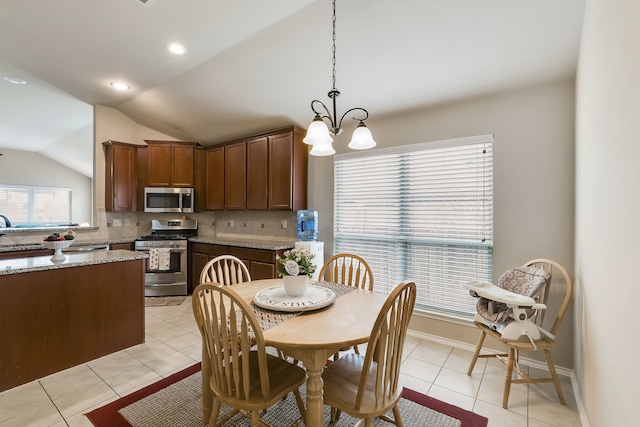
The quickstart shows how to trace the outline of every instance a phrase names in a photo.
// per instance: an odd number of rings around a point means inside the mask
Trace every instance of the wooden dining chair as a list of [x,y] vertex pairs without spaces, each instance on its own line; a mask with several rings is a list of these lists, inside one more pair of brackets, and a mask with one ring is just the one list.
[[[547,259],[535,259],[526,263],[523,267],[532,267],[546,272],[547,284],[541,289],[539,302],[546,305],[546,309],[535,312],[530,318],[538,326],[549,332],[549,335],[542,334],[541,339],[532,343],[529,339],[523,339],[516,342],[505,339],[499,328],[495,329],[486,324],[487,322],[479,318],[480,314],[476,315],[474,322],[481,332],[467,374],[471,375],[478,358],[495,357],[506,365],[506,371],[503,395],[503,408],[507,408],[511,384],[516,383],[536,383],[549,382],[553,383],[561,404],[566,404],[550,351],[555,347],[557,333],[572,297],[573,287],[571,278],[563,266],[555,261]],[[549,377],[543,378],[531,378],[519,368],[518,362],[520,351],[543,351],[549,371]],[[508,349],[508,353],[498,353],[480,354],[487,334],[504,343]],[[499,280],[499,284],[509,272],[508,270]],[[518,378],[513,378],[514,370]],[[554,302],[549,298],[552,294]],[[478,305],[480,311],[481,300]]]
[[222,255],[209,260],[203,268],[200,275],[200,283],[214,282],[227,286],[252,280],[247,266],[237,257],[230,255]]
[[[365,356],[357,354],[346,354],[326,367],[322,376],[324,383],[324,403],[332,407],[332,421],[336,421],[342,410],[354,417],[363,419],[366,427],[373,426],[373,419],[381,418],[398,426],[403,425],[398,403],[402,394],[402,387],[399,381],[403,348],[409,323],[416,300],[416,285],[412,282],[405,282],[398,285],[390,294],[380,311],[370,335]],[[393,420],[384,414],[393,409]]]
[[[209,386],[214,398],[213,409],[208,423],[209,427],[220,426],[239,412],[251,420],[252,427],[269,426],[260,419],[260,411],[272,406],[289,393],[293,391],[301,416],[291,425],[298,425],[304,418],[306,411],[298,388],[306,381],[306,373],[304,369],[283,359],[266,353],[262,330],[250,306],[232,290],[232,287],[203,283],[194,290],[192,298],[193,312],[202,336],[204,348],[203,357],[207,357],[211,367],[210,378],[203,378],[203,395],[205,387]],[[218,420],[222,403],[236,410]]]
[[358,255],[346,253],[341,253],[333,256],[326,261],[320,270],[318,280],[322,280],[341,284],[363,289],[373,290],[374,279],[371,269],[366,261]]
[[[342,284],[372,291],[374,283],[373,277],[373,273],[367,262],[361,257],[355,254],[341,253],[333,256],[327,260],[320,270],[318,280]],[[340,355],[340,351],[347,351],[353,348],[357,355],[359,352],[358,345],[342,348],[334,354],[334,360],[338,359]]]

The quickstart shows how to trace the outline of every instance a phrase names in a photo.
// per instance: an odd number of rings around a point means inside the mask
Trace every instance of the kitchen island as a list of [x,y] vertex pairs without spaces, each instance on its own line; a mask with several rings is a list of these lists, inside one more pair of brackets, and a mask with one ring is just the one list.
[[68,254],[65,260],[53,263],[50,256],[35,257],[0,260],[0,361],[0,392],[65,369],[144,342],[144,259],[148,255],[137,252],[121,250],[91,253]]

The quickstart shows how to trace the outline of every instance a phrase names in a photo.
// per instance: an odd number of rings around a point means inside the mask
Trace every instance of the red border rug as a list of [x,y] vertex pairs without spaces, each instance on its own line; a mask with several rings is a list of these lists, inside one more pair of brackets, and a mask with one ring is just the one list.
[[[131,427],[127,420],[117,411],[197,372],[201,369],[200,363],[194,365],[130,394],[102,407],[96,409],[86,414],[90,421],[97,427]],[[461,421],[461,427],[486,427],[488,422],[487,418],[412,390],[403,388],[403,398],[404,398],[444,414]]]

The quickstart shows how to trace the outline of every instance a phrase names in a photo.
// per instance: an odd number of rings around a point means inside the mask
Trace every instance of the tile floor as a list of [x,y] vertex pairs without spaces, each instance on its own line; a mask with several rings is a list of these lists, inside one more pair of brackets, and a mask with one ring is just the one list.
[[[190,301],[188,298],[181,306],[146,307],[146,343],[89,362],[7,391],[0,393],[0,427],[51,426],[92,427],[91,423],[83,414],[106,404],[195,363],[201,359],[200,335],[192,315]],[[567,406],[559,405],[552,384],[529,385],[521,384],[512,387],[508,411],[501,407],[504,366],[499,361],[480,359],[471,378],[466,374],[471,352],[408,336],[401,370],[405,386],[489,418],[489,427],[518,427],[581,426],[570,381],[567,377],[561,377]]]

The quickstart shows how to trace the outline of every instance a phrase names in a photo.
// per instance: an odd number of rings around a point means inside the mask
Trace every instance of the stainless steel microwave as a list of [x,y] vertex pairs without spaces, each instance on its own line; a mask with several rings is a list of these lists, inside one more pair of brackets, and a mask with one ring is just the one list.
[[155,187],[145,187],[144,192],[144,212],[161,213],[165,212],[170,213],[193,213],[195,205],[194,194],[194,188]]

